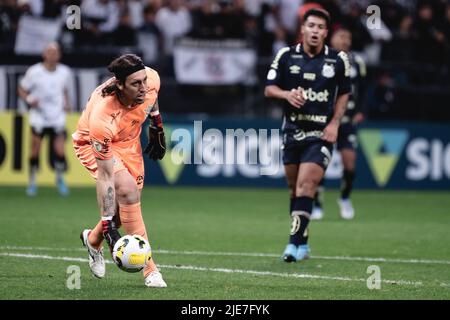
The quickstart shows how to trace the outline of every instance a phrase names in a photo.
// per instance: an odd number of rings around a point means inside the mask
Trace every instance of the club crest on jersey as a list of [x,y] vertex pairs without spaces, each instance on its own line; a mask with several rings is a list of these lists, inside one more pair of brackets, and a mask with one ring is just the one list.
[[322,70],[322,75],[327,78],[331,78],[334,77],[335,73],[334,66],[330,64],[324,64]]

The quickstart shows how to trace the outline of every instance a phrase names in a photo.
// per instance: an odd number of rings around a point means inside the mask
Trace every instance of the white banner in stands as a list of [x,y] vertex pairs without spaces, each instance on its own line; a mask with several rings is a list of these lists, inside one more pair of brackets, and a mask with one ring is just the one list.
[[59,19],[45,19],[27,16],[23,16],[20,18],[15,45],[15,54],[41,55],[45,47],[49,42],[56,41],[58,38],[60,33],[61,27]]
[[256,62],[256,53],[254,49],[248,47],[244,41],[234,40],[213,41],[205,40],[184,39],[175,45],[174,50],[174,65],[176,78],[178,82],[182,84],[205,85],[223,85],[246,84],[252,83],[255,79],[255,74],[254,70]]

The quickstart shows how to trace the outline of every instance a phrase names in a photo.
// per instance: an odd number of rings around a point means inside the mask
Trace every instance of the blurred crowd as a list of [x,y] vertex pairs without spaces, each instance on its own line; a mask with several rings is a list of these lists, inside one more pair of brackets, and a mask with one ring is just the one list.
[[[331,13],[332,25],[344,24],[350,27],[353,32],[353,49],[360,52],[366,52],[366,57],[369,63],[383,61],[403,61],[421,62],[439,65],[448,65],[450,53],[450,2],[443,0],[382,0],[376,1],[356,0],[213,0],[7,0],[2,0],[0,6],[0,43],[2,47],[13,48],[19,19],[23,15],[29,15],[46,19],[60,19],[61,25],[66,35],[63,45],[70,48],[91,48],[109,46],[139,46],[139,34],[150,34],[156,37],[159,54],[171,56],[175,39],[185,36],[206,39],[219,39],[230,38],[243,39],[253,44],[257,48],[259,56],[270,56],[281,47],[298,42],[299,38],[298,27],[305,11],[313,7],[323,7]],[[66,10],[69,5],[78,5],[81,9],[81,29],[68,31],[65,23],[67,15]],[[381,10],[382,32],[367,27],[367,7],[372,4],[378,5]]]

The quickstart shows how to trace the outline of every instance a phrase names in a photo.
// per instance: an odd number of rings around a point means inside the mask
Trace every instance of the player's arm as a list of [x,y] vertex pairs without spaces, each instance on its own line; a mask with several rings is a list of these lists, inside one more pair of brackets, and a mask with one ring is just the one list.
[[297,108],[301,108],[306,101],[301,88],[288,90],[284,90],[276,85],[269,85],[265,87],[264,93],[265,97],[279,99],[288,101],[291,105]]
[[283,85],[283,73],[282,71],[287,59],[290,48],[286,47],[279,50],[275,56],[273,60],[267,75],[266,84],[264,92],[265,97],[270,98],[285,100],[289,102],[293,107],[300,108],[305,102],[305,101],[301,88],[296,89],[286,90],[282,89]]
[[69,95],[68,90],[66,87],[64,90],[64,110],[66,113],[70,112],[72,108],[71,107],[70,99]]
[[29,92],[29,91],[19,84],[18,89],[18,93],[19,97],[25,101],[30,107],[37,107],[39,103],[38,99],[32,96]]
[[324,128],[322,138],[324,140],[331,143],[335,143],[337,138],[340,122],[346,110],[350,92],[351,92],[350,69],[350,65],[348,57],[345,52],[341,51],[338,55],[337,64],[337,96],[334,107],[334,113],[332,118],[328,125]]
[[349,97],[348,93],[337,96],[335,104],[334,113],[332,118],[330,122],[323,131],[322,139],[326,141],[331,143],[335,143],[337,138],[340,122],[345,112]]
[[159,109],[159,104],[157,99],[154,105],[150,111],[149,118],[150,123],[149,125],[149,129],[148,144],[143,153],[147,154],[154,161],[163,159],[166,151],[166,146],[164,130],[163,126],[162,119]]
[[356,83],[357,88],[356,90],[356,94],[355,104],[356,112],[352,120],[353,123],[356,124],[361,123],[365,118],[367,114],[366,106],[365,104],[365,100],[367,89],[365,78],[367,74],[366,67],[364,60],[360,56],[356,55],[355,57],[355,61],[358,68],[358,75]]
[[103,235],[108,244],[111,254],[115,244],[121,237],[117,229],[116,223],[114,218],[116,214],[116,198],[114,180],[113,158],[103,160],[96,158],[97,166],[97,178],[96,185],[98,206],[101,214],[102,228]]
[[97,187],[97,199],[102,219],[103,220],[109,220],[113,218],[115,214],[115,194],[114,181],[113,158],[105,160],[97,159],[96,158],[98,171],[96,187]]

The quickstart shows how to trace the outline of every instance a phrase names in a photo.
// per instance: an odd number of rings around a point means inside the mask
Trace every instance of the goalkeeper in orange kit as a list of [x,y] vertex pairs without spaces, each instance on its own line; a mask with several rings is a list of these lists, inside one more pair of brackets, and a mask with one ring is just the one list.
[[[97,198],[102,220],[91,230],[86,228],[81,234],[83,245],[88,248],[90,269],[96,277],[103,278],[105,274],[105,265],[102,248],[103,238],[107,242],[111,253],[116,241],[121,237],[118,230],[121,225],[127,234],[138,234],[148,239],[141,211],[140,197],[144,179],[144,165],[140,140],[141,126],[148,117],[150,119],[149,134],[149,143],[144,152],[154,160],[163,159],[166,147],[163,127],[157,99],[160,86],[159,76],[156,71],[144,65],[140,57],[133,54],[125,54],[110,63],[107,69],[115,75],[95,89],[90,98],[78,122],[77,129],[72,135],[75,152],[81,163],[96,180]],[[152,258],[144,270],[145,285],[149,287],[167,287],[155,263]]]

